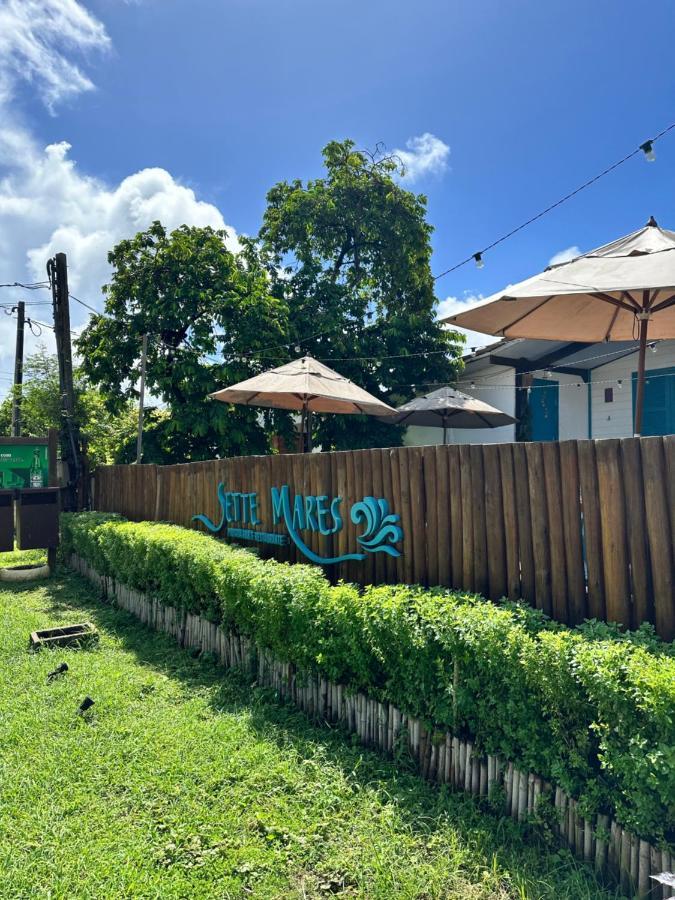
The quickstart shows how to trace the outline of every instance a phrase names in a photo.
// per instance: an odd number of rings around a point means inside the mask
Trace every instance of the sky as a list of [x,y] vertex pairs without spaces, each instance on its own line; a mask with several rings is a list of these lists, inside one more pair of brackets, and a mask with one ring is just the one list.
[[[170,228],[185,223],[226,228],[233,248],[238,234],[253,234],[259,229],[267,190],[279,180],[321,176],[321,148],[332,139],[352,138],[358,146],[373,149],[380,142],[407,164],[406,187],[428,196],[428,218],[434,227],[432,268],[436,275],[484,247],[675,122],[675,69],[669,64],[675,27],[675,6],[667,0],[638,5],[607,0],[511,0],[343,1],[339,4],[301,0],[0,0],[0,283],[43,281],[46,259],[59,250],[67,253],[72,294],[102,309],[101,286],[110,274],[105,255],[114,244],[159,219]],[[641,227],[652,214],[663,227],[675,228],[675,130],[655,145],[656,163],[636,157],[575,198],[488,253],[480,270],[471,263],[436,281],[439,316],[455,312],[565,256],[587,250]],[[15,322],[0,309],[0,395],[11,382]],[[0,302],[48,300],[47,292],[3,289]],[[84,326],[89,312],[74,302],[72,314],[75,330]],[[50,321],[49,305],[28,307],[33,318]],[[28,354],[39,340],[52,340],[47,330],[40,336],[27,335]],[[490,338],[469,334],[467,346],[483,346]]]

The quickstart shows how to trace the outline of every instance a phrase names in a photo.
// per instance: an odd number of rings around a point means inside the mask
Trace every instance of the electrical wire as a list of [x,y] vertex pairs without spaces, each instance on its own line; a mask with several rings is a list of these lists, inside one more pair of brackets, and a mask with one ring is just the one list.
[[16,309],[19,302],[23,302],[24,306],[28,307],[33,306],[40,306],[51,305],[51,301],[16,301],[9,303],[0,303],[0,308],[7,309]]
[[103,313],[96,309],[91,305],[75,296],[72,292],[69,292],[69,297],[74,300],[85,308],[89,310],[96,315],[101,316],[105,318],[109,318]]

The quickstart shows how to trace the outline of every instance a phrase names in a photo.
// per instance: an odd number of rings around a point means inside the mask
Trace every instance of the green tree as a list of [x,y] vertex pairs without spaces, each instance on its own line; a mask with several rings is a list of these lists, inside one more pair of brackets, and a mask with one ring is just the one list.
[[157,221],[148,230],[121,242],[108,254],[113,270],[110,282],[105,288],[105,314],[93,317],[77,343],[87,377],[104,393],[110,410],[137,399],[142,335],[149,335],[145,388],[165,411],[150,422],[154,448],[161,461],[181,461],[267,451],[272,421],[283,422],[283,415],[240,406],[234,407],[207,400],[210,392],[260,372],[261,363],[254,354],[285,341],[286,305],[283,299],[271,296],[269,279],[252,242],[243,239],[241,252],[234,254],[226,248],[224,231],[183,226],[170,233]]
[[[403,170],[397,158],[356,150],[353,141],[330,142],[323,151],[327,176],[308,182],[280,182],[269,191],[260,240],[269,268],[273,293],[289,305],[289,341],[321,360],[395,406],[431,389],[433,384],[452,382],[459,369],[462,337],[441,327],[435,318],[436,300],[430,265],[432,228],[426,220],[426,198],[404,189],[396,180]],[[328,416],[315,418],[316,440],[325,449],[387,445],[400,442],[402,430],[367,417]]]
[[[80,427],[90,461],[94,464],[117,462],[125,442],[131,440],[136,430],[137,412],[132,403],[123,404],[112,417],[106,406],[103,396],[89,384],[81,369],[76,368],[73,374],[75,401],[75,414]],[[25,362],[21,405],[22,433],[26,436],[45,436],[50,428],[60,429],[62,418],[57,359],[42,345]],[[13,391],[0,404],[0,434],[10,435],[11,429]]]

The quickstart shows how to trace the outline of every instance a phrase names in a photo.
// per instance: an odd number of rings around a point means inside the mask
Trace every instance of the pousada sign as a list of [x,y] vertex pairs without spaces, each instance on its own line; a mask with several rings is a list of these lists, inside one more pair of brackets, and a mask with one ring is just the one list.
[[[291,541],[312,562],[322,565],[365,560],[368,554],[383,553],[393,557],[402,555],[398,546],[404,538],[399,515],[391,512],[387,499],[366,496],[346,509],[343,496],[293,494],[289,485],[271,486],[269,497],[262,498],[257,492],[228,491],[222,481],[216,490],[221,513],[220,520],[216,523],[204,514],[193,515],[192,520],[201,522],[211,533],[224,535],[234,540],[244,540],[275,545],[284,545]],[[363,532],[356,537],[357,545],[354,551],[337,556],[319,555],[307,545],[307,536],[314,533],[328,538],[343,530],[347,515],[354,525],[363,527]],[[264,531],[265,516],[270,521],[272,525],[285,527],[283,532]]]

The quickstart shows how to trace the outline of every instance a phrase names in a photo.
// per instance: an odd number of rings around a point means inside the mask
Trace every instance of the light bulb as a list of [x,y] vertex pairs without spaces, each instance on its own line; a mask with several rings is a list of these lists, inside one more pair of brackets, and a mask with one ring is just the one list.
[[653,163],[656,159],[655,153],[653,147],[653,142],[649,140],[640,145],[640,148],[643,152],[646,160]]
[[472,389],[476,387],[475,381],[472,380],[470,383],[470,386]]
[[649,348],[653,354],[657,352],[657,346],[656,342],[653,342],[649,344]]
[[301,352],[301,348],[300,345],[295,345],[294,350],[296,353],[300,353]]
[[484,262],[482,258],[482,256],[480,252],[474,254],[474,258],[476,266],[478,269],[482,269],[484,266]]
[[623,387],[623,381],[622,379],[618,379],[617,384],[619,390],[621,390]]

